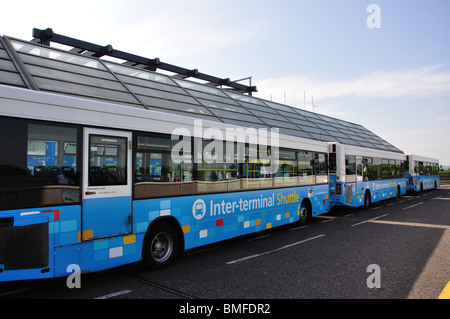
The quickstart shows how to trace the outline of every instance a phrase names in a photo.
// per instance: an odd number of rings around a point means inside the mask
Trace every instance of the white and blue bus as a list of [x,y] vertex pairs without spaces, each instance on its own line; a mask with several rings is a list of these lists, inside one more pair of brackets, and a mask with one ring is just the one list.
[[425,190],[433,189],[438,188],[440,184],[439,169],[439,159],[433,158],[417,155],[408,155],[406,163],[407,181],[407,191],[421,192]]
[[406,193],[405,166],[406,155],[402,154],[347,145],[336,143],[330,143],[329,163],[330,177],[330,200],[332,206],[345,206],[358,207],[362,206],[369,207],[372,203],[391,198],[396,198]]
[[[330,209],[327,162],[327,143],[279,134],[279,153],[275,172],[268,171],[268,161],[250,157],[252,144],[242,145],[243,163],[236,162],[237,154],[227,152],[223,156],[231,156],[232,161],[194,161],[193,156],[202,156],[186,150],[177,153],[182,160],[176,163],[171,155],[172,146],[182,138],[173,139],[173,131],[182,128],[191,132],[194,138],[194,118],[126,107],[120,105],[0,85],[0,146],[3,151],[0,161],[0,281],[68,276],[68,265],[80,265],[82,271],[96,271],[142,260],[151,268],[161,268],[171,263],[179,252],[234,237],[268,229],[289,223],[305,222],[308,217],[327,213]],[[204,133],[209,128],[224,130],[233,126],[214,122],[202,121]],[[204,157],[219,156],[206,150],[210,140],[204,138],[200,150]],[[235,141],[232,150],[236,152],[240,146]]]
[[[329,212],[332,205],[358,206],[405,193],[404,153],[360,125],[250,96],[257,88],[190,70],[105,47],[55,34],[51,29],[35,30],[32,42],[0,36],[0,212],[0,281],[67,276],[78,266],[81,271],[97,271],[143,260],[152,270],[168,266],[180,252],[227,239],[297,222],[304,223],[311,217]],[[55,41],[73,49],[69,51],[48,46]],[[102,59],[104,55],[120,59],[123,63]],[[206,82],[188,81],[189,76]],[[158,68],[173,74],[161,74]]]

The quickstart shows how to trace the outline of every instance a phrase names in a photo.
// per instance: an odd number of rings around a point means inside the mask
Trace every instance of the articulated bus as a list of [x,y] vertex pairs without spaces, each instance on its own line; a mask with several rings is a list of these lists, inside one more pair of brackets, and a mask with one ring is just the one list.
[[418,155],[408,155],[406,163],[407,183],[407,191],[421,192],[425,190],[438,188],[440,183],[439,170],[439,161],[438,159],[426,157]]
[[[328,175],[328,143],[279,134],[278,155],[274,172],[268,169],[268,160],[249,156],[264,151],[265,145],[240,144],[232,140],[232,151],[223,152],[224,161],[211,161],[223,155],[210,146],[210,138],[195,134],[194,118],[62,95],[0,85],[0,147],[3,151],[0,160],[0,281],[67,276],[71,274],[71,265],[79,265],[81,271],[97,271],[143,260],[152,269],[164,268],[174,260],[178,252],[234,237],[264,230],[289,223],[305,222],[306,218],[330,212]],[[233,126],[204,120],[203,132],[210,128],[224,130]],[[181,129],[195,137],[190,141],[181,135],[174,138],[173,132]],[[186,147],[177,150],[178,161],[172,157],[173,146],[181,142]],[[239,148],[244,162],[237,161]],[[195,144],[200,146],[200,153],[195,153]],[[215,140],[216,146],[228,142]],[[266,145],[268,150],[275,152],[275,147]]]
[[330,143],[329,147],[330,199],[332,206],[345,206],[358,207],[362,206],[369,207],[372,203],[386,199],[397,197],[406,193],[405,165],[406,156],[403,154],[346,145],[338,143]]

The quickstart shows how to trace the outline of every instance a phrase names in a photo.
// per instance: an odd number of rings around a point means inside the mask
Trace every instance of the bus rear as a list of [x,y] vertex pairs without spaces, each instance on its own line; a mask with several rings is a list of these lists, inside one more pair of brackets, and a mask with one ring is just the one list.
[[406,169],[407,177],[407,190],[414,192],[421,192],[425,190],[433,189],[438,188],[440,184],[439,169],[439,159],[433,158],[412,154],[407,156],[407,171]]
[[404,162],[406,157],[401,153],[397,153],[382,151],[336,143],[329,143],[330,173],[330,198],[332,206],[345,206],[358,207],[362,206],[369,207],[371,203],[380,201],[386,199],[397,197],[406,193],[405,166]]

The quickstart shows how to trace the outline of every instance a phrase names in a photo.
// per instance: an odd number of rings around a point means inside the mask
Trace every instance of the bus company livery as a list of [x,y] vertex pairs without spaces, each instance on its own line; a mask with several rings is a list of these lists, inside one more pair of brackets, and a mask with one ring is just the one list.
[[[306,223],[311,217],[327,213],[333,205],[359,206],[404,194],[406,189],[405,153],[360,125],[254,97],[256,88],[161,62],[56,34],[50,29],[42,30],[34,29],[32,42],[0,36],[0,215],[0,281],[69,276],[75,264],[82,271],[97,271],[139,261],[152,269],[161,269],[171,264],[180,252],[216,242],[292,223]],[[435,161],[410,156],[408,178],[412,188],[421,189],[440,186],[434,174],[437,166]],[[51,41],[73,48],[68,51],[49,46]],[[105,54],[128,62],[122,64],[101,58]],[[157,73],[158,68],[173,74]],[[192,76],[199,81],[188,81]]]
[[[232,162],[218,161],[194,163],[192,153],[182,153],[183,162],[175,165],[171,155],[172,137],[172,128],[192,125],[193,120],[180,116],[147,111],[144,115],[138,110],[92,101],[83,101],[70,97],[0,86],[0,131],[0,145],[9,150],[1,159],[0,226],[0,281],[67,275],[67,265],[78,264],[82,271],[95,271],[143,260],[151,269],[167,266],[180,251],[294,222],[306,222],[307,218],[329,212],[330,208],[327,168],[327,143],[279,135],[279,154],[274,172],[269,172],[267,161],[245,155],[242,164],[234,160],[238,154],[232,154]],[[206,150],[209,140],[201,150],[204,157],[210,156]],[[243,152],[248,155],[252,146],[247,143]],[[304,161],[305,154],[314,160]],[[106,109],[109,117],[103,117]]]
[[356,207],[362,206],[369,207],[371,203],[386,199],[397,197],[406,193],[405,168],[405,164],[406,156],[402,154],[368,149],[336,143],[330,143],[330,163],[329,167],[330,175],[330,199],[333,206],[342,205]]
[[421,192],[425,190],[438,188],[440,183],[439,172],[439,161],[438,159],[426,157],[418,155],[408,155],[406,162],[406,173],[407,189],[408,191]]

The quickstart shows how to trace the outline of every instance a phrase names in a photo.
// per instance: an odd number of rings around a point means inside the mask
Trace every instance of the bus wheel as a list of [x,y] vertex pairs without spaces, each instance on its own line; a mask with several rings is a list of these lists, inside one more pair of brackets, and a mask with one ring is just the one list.
[[153,270],[163,269],[173,262],[176,259],[179,248],[179,241],[176,232],[173,227],[165,223],[159,223],[151,227],[146,236],[146,239],[144,245],[143,257],[145,266]]
[[364,206],[365,208],[369,208],[371,204],[371,194],[369,190],[368,189],[365,193],[364,200]]
[[300,210],[299,213],[299,223],[302,225],[306,224],[309,219],[312,215],[312,211],[310,202],[307,200],[303,200],[301,204]]

